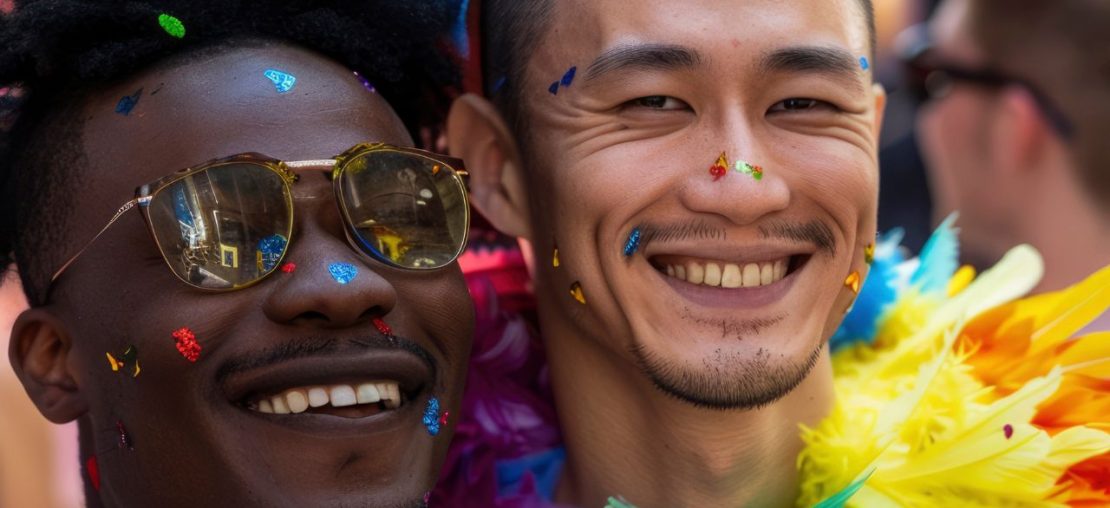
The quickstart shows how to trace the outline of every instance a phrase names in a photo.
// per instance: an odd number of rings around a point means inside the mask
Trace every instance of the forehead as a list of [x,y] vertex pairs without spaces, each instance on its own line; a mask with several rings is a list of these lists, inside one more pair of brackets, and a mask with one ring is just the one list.
[[[89,98],[84,105],[85,124],[82,137],[87,170],[97,176],[88,180],[101,182],[129,198],[134,188],[179,169],[217,158],[247,152],[257,152],[283,159],[311,159],[332,157],[350,146],[365,141],[384,141],[400,145],[412,144],[401,122],[383,98],[365,89],[351,70],[309,51],[282,45],[236,47],[183,60],[179,63],[152,69]],[[282,93],[266,73],[272,69],[294,77],[292,88]],[[120,111],[121,101],[134,103],[129,112]]]
[[769,49],[793,45],[838,46],[857,54],[868,54],[868,32],[866,19],[859,0],[694,0],[679,2],[655,0],[570,0],[556,2],[547,28],[545,40],[540,44],[535,61],[542,65],[545,58],[581,57],[583,53],[596,53],[618,45],[644,42],[674,44],[731,56],[756,55]]

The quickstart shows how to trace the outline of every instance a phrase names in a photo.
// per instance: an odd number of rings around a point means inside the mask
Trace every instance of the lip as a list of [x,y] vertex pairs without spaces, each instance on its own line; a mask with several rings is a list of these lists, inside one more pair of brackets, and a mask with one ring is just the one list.
[[[379,430],[385,430],[401,425],[415,426],[419,419],[416,413],[421,413],[435,381],[433,371],[419,356],[403,350],[373,350],[354,355],[329,355],[301,358],[237,373],[230,375],[223,384],[223,392],[230,406],[246,417],[312,434],[332,436],[345,436]],[[248,409],[243,402],[252,397],[278,392],[293,387],[350,383],[369,379],[388,379],[398,381],[405,403],[399,408],[360,418],[351,418],[326,414],[309,413],[291,414],[268,414]]]

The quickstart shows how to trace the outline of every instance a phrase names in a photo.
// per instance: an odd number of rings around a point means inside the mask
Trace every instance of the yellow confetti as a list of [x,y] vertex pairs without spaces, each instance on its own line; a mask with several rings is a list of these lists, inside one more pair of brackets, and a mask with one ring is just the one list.
[[861,283],[861,277],[858,271],[854,271],[844,280],[844,285],[852,290],[854,294],[859,294]]
[[586,300],[580,283],[576,281],[571,285],[570,289],[570,293],[575,300],[584,305],[586,304]]

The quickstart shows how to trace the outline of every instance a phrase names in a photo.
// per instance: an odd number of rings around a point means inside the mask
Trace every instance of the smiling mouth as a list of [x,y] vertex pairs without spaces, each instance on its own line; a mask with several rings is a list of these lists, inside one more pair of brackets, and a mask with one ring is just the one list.
[[775,284],[800,269],[809,259],[811,255],[803,254],[767,260],[740,262],[729,262],[680,256],[654,256],[649,261],[655,269],[668,277],[696,285],[729,289],[746,288],[756,288]]
[[245,401],[246,408],[259,413],[284,415],[291,414],[323,414],[351,418],[359,418],[371,416],[384,412],[398,409],[410,399],[401,391],[399,382],[390,380],[369,380],[346,384],[318,385],[289,388],[278,393],[251,397]]

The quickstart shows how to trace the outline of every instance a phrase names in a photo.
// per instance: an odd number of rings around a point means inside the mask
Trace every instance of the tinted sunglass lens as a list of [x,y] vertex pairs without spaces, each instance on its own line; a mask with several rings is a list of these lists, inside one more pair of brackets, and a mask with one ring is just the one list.
[[286,251],[292,226],[291,197],[281,175],[263,165],[247,163],[229,163],[212,167],[179,180],[161,189],[150,201],[148,210],[154,232],[164,257],[177,276],[194,286],[210,289],[232,289],[253,283],[274,270]]
[[355,242],[367,253],[390,264],[405,268],[437,268],[447,265],[459,255],[465,242],[468,216],[465,192],[456,176],[440,162],[415,154],[390,150],[378,150],[355,156],[344,167],[340,183],[344,212],[349,220]]

